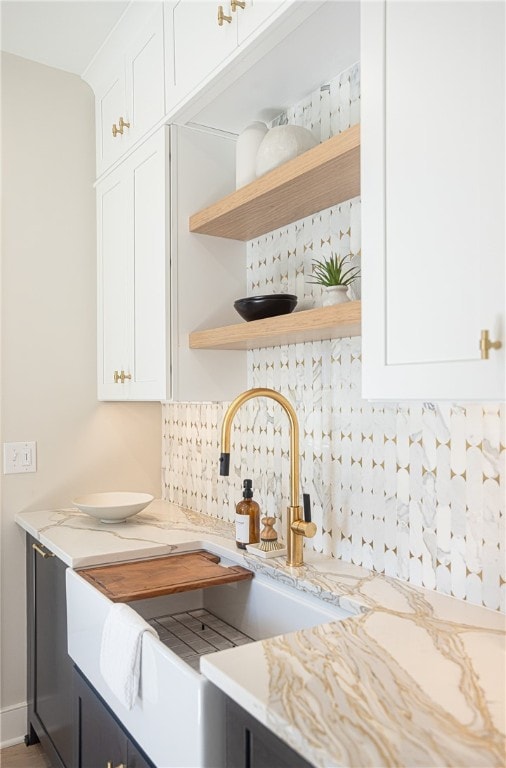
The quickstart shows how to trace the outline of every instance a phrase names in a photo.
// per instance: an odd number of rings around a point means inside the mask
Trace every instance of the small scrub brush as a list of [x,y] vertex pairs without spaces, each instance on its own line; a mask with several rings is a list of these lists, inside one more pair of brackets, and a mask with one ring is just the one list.
[[260,542],[258,545],[258,549],[265,552],[270,552],[284,549],[284,546],[277,540],[277,533],[273,527],[276,521],[275,517],[271,517],[265,516],[261,521],[264,526],[260,533]]

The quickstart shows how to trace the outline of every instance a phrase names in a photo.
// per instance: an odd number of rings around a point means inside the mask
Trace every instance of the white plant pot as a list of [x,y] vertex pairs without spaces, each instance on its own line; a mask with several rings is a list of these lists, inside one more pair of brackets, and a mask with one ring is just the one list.
[[282,164],[316,146],[318,142],[310,131],[302,126],[290,125],[272,127],[262,140],[256,159],[256,176],[259,177]]
[[259,121],[255,121],[246,127],[239,136],[236,143],[236,190],[256,179],[256,158],[259,147],[268,131],[266,124]]
[[329,286],[324,288],[323,301],[323,306],[330,306],[338,304],[349,301],[348,292],[348,286],[340,286]]

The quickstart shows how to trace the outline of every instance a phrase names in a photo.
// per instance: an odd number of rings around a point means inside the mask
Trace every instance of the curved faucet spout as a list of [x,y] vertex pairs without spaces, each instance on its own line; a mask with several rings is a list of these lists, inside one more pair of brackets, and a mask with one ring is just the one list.
[[242,393],[232,401],[225,414],[222,426],[221,439],[220,475],[228,476],[229,472],[231,427],[235,416],[240,407],[248,400],[259,397],[268,397],[281,405],[288,417],[290,425],[290,504],[288,508],[287,529],[287,561],[288,565],[298,566],[303,564],[303,536],[313,537],[317,529],[314,523],[303,521],[302,516],[302,510],[299,504],[299,427],[295,410],[289,401],[277,391],[266,388],[253,388]]
[[233,421],[237,412],[242,405],[249,400],[260,397],[270,398],[280,404],[287,414],[290,424],[290,454],[291,460],[290,464],[291,470],[290,494],[291,506],[299,506],[299,429],[297,417],[294,409],[290,402],[281,394],[274,390],[266,388],[254,388],[244,392],[234,399],[228,408],[223,420],[221,436],[220,474],[229,475],[229,465],[231,430]]

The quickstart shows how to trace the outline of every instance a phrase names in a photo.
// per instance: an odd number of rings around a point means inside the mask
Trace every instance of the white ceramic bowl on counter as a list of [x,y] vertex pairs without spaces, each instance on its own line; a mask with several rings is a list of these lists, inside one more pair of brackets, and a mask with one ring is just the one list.
[[154,498],[151,494],[139,492],[116,491],[87,494],[77,497],[71,503],[80,510],[104,523],[116,523],[123,522],[128,518],[143,510]]

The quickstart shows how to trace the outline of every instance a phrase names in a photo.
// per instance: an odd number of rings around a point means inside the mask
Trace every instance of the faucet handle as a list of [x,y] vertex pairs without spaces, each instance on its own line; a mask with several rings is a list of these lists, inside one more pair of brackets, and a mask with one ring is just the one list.
[[291,528],[294,533],[301,535],[307,538],[311,538],[315,536],[317,529],[317,527],[315,523],[311,521],[311,506],[310,495],[304,492],[303,497],[303,509],[304,519],[297,519],[292,523]]
[[303,502],[304,520],[307,522],[311,522],[311,504],[310,495],[307,493],[303,493]]
[[313,522],[307,522],[301,519],[298,519],[293,522],[291,526],[291,530],[295,533],[303,536],[307,538],[311,538],[314,537],[317,531],[317,525]]

